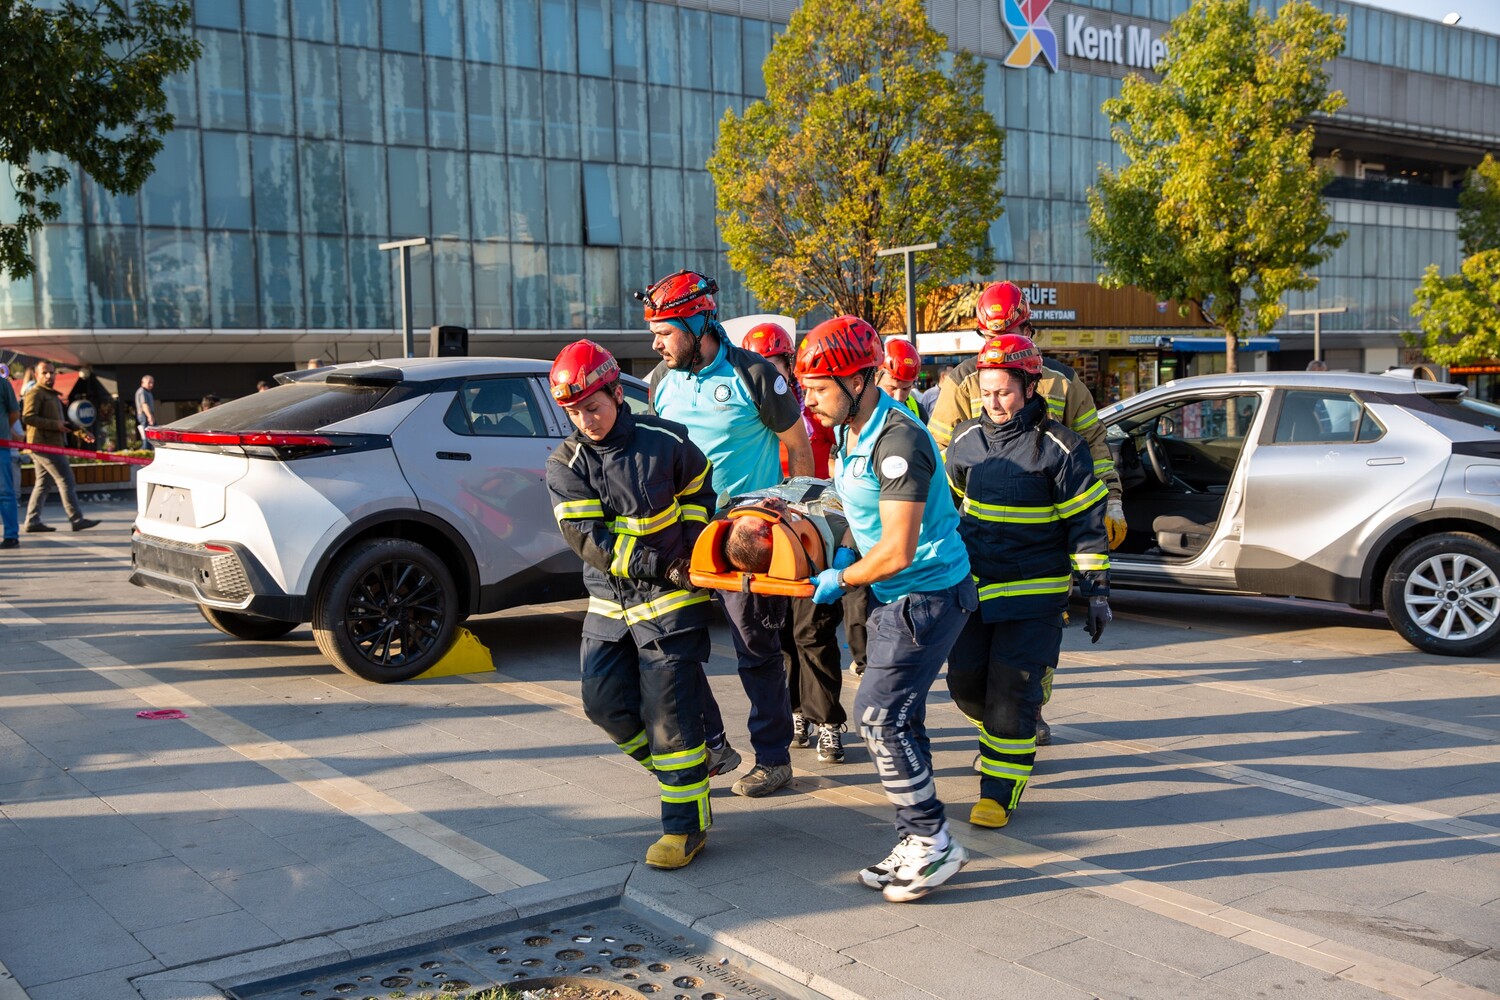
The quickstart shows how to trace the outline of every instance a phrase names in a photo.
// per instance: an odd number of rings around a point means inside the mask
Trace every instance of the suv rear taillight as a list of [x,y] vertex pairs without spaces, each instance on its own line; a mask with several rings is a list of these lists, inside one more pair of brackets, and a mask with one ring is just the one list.
[[335,451],[388,446],[390,440],[386,436],[333,433],[306,433],[259,431],[236,432],[182,431],[159,427],[150,427],[145,432],[148,439],[158,446],[241,454],[251,457],[261,457],[287,460]]

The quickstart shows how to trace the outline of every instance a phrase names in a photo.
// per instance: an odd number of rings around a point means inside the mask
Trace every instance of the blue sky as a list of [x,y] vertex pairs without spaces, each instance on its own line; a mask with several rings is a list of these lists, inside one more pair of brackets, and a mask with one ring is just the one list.
[[1355,0],[1367,6],[1378,7],[1439,21],[1448,12],[1455,12],[1461,15],[1460,27],[1472,28],[1500,35],[1500,3],[1495,0]]

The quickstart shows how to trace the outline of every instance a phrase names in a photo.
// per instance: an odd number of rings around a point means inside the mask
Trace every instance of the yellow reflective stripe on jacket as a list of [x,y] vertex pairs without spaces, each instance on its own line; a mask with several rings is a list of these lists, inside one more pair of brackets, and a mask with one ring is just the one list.
[[711,471],[711,464],[706,466],[704,470],[686,486],[675,494],[679,498],[693,494],[702,490],[706,483]]
[[618,535],[645,536],[662,530],[677,522],[681,509],[675,500],[669,506],[660,512],[646,517],[638,517],[618,516],[609,523],[610,531]]
[[1070,556],[1074,570],[1082,572],[1106,570],[1110,569],[1110,557],[1106,554],[1083,553]]
[[1114,471],[1114,464],[1112,460],[1106,459],[1103,460],[1096,460],[1093,465],[1093,470],[1096,477],[1101,477]]
[[675,590],[650,601],[626,609],[617,603],[593,596],[589,596],[587,612],[613,619],[622,619],[631,624],[655,619],[676,610],[709,601],[712,596],[706,591]]
[[1066,403],[1065,399],[1047,397],[1047,406],[1049,413],[1054,419],[1059,418],[1064,414]]
[[622,619],[626,616],[623,607],[616,603],[598,597],[590,596],[588,600],[587,612],[613,619]]
[[1036,578],[984,585],[978,588],[980,600],[1046,594],[1066,594],[1070,588],[1072,578],[1069,574],[1061,577]]
[[609,567],[609,573],[614,576],[623,577],[630,575],[630,559],[637,542],[637,537],[631,533],[620,538],[615,544],[613,557]]
[[652,755],[652,761],[655,768],[660,771],[685,770],[706,762],[707,758],[706,744],[700,744],[695,747],[686,750]]
[[1089,409],[1089,410],[1077,416],[1072,423],[1072,429],[1076,432],[1081,432],[1089,428],[1098,423],[1097,409]]
[[945,423],[939,421],[934,418],[929,420],[928,428],[930,432],[936,435],[940,435],[947,438],[951,438],[953,427]]
[[1054,507],[1039,507],[998,505],[982,503],[966,496],[962,501],[961,513],[970,514],[981,520],[1006,523],[1043,523],[1059,520],[1059,515]]
[[697,522],[707,524],[709,517],[709,513],[706,507],[700,505],[684,504],[680,508],[680,514],[682,522]]
[[603,519],[603,508],[602,501],[598,499],[566,501],[558,504],[554,507],[555,519],[560,522],[567,519]]
[[1097,502],[1107,498],[1108,492],[1103,483],[1095,480],[1089,488],[1073,498],[1058,505],[1056,509],[1059,516],[1063,519],[1079,514]]

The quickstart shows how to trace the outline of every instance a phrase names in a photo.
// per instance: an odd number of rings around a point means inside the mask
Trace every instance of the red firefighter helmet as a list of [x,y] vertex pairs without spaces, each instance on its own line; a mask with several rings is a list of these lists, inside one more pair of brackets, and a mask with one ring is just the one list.
[[787,330],[780,324],[768,321],[755,325],[745,334],[742,344],[743,348],[768,358],[784,355],[794,355],[795,351],[791,337]]
[[550,370],[549,382],[553,398],[564,407],[575,407],[598,390],[614,383],[620,378],[620,368],[618,362],[608,350],[592,341],[585,339],[570,344],[559,353]]
[[1020,334],[1007,333],[988,339],[978,354],[976,366],[980,369],[1010,369],[1019,371],[1028,376],[1040,376],[1043,366],[1040,352],[1030,338]]
[[819,378],[851,376],[867,369],[881,367],[885,357],[885,351],[879,335],[869,323],[855,316],[845,315],[820,323],[804,339],[797,353],[795,371],[797,378]]
[[1031,313],[1029,306],[1020,288],[1012,282],[1003,281],[989,285],[980,296],[977,305],[976,314],[978,329],[991,335],[1000,334],[1012,330],[1029,321]]
[[915,380],[920,372],[921,364],[921,354],[906,338],[897,337],[891,339],[885,346],[886,358],[883,367],[893,378],[903,382]]
[[716,303],[712,295],[718,291],[717,281],[695,271],[683,270],[656,281],[642,292],[634,292],[634,296],[645,304],[645,320],[649,322],[679,319],[716,311]]

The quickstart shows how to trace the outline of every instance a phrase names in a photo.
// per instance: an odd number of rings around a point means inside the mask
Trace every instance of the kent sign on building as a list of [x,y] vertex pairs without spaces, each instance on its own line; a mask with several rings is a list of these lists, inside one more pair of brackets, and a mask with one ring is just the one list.
[[[1084,8],[1048,12],[1054,0],[1001,0],[1003,19],[1016,44],[1005,60],[1006,65],[1015,68],[1030,68],[1040,59],[1050,70],[1057,71],[1062,57],[1098,64],[1110,64],[1127,69],[1152,70],[1166,55],[1167,49],[1158,29],[1147,23],[1108,21]],[[1063,34],[1061,47],[1054,22],[1062,20]]]

